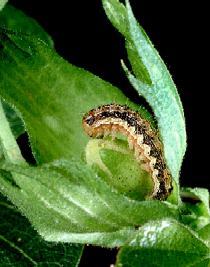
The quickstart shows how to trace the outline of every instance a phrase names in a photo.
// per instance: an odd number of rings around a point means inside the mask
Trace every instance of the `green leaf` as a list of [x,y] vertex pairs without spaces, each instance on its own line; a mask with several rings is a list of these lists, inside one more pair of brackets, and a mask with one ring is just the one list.
[[14,7],[10,5],[6,5],[2,12],[0,14],[0,24],[1,28],[3,28],[16,31],[17,32],[22,32],[22,33],[31,35],[35,36],[43,41],[51,47],[53,47],[53,40],[34,19],[31,18],[26,15],[21,11]]
[[[88,243],[111,247],[122,246],[131,235],[136,233],[136,227],[149,221],[168,217],[177,218],[178,214],[177,207],[166,202],[154,201],[135,201],[120,194],[99,177],[92,169],[82,162],[71,160],[73,161],[59,161],[40,167],[19,166],[14,164],[2,163],[0,167],[5,171],[1,173],[0,190],[10,198],[20,209],[24,215],[28,217],[32,224],[42,236],[46,240],[51,241],[84,243]],[[11,183],[10,172],[12,173],[16,183],[16,187]]]
[[210,223],[208,224],[199,230],[198,233],[201,238],[206,241],[209,247],[210,247]]
[[29,266],[63,266],[74,267],[78,266],[78,264],[82,251],[82,245],[59,244],[51,243],[44,241],[30,225],[26,219],[20,215],[16,208],[7,201],[0,194],[0,215],[1,219],[0,226],[0,266],[22,266],[20,267]]
[[181,191],[181,195],[183,200],[182,211],[182,218],[183,222],[187,224],[193,228],[193,229],[198,230],[202,228],[206,225],[210,223],[210,218],[209,197],[209,193],[207,189],[201,188],[182,188]]
[[208,190],[204,188],[188,188],[184,187],[186,188],[181,188],[181,193],[182,197],[183,197],[198,201],[199,205],[200,213],[201,214],[204,216],[209,217],[210,215],[210,209],[209,205],[210,201],[209,194]]
[[25,164],[25,160],[23,158],[21,154],[21,152],[11,131],[11,129],[8,121],[5,114],[1,100],[0,101],[0,127],[1,125],[0,134],[0,158],[3,159],[7,160],[10,162],[14,163]]
[[[1,36],[1,42],[2,48],[0,54],[1,59],[0,64],[0,94],[19,111],[29,134],[33,152],[38,163],[50,162],[55,159],[74,157],[78,160],[84,152],[88,139],[82,128],[82,115],[97,105],[114,102],[121,104],[127,104],[132,108],[139,110],[144,117],[148,114],[139,108],[131,102],[116,88],[86,71],[80,69],[69,64],[57,55],[56,52],[39,40],[26,35],[22,35],[8,31],[2,29]],[[60,181],[66,182],[66,178],[60,179],[54,174],[55,183],[53,188],[50,192],[48,182],[52,186],[51,174],[43,173],[41,181],[31,179],[31,169],[27,174],[27,178],[17,174],[16,169],[11,174],[22,190],[15,189],[3,175],[1,181],[1,191],[11,199],[29,219],[46,240],[101,244],[109,246],[116,246],[124,243],[131,232],[135,232],[134,224],[159,216],[174,216],[174,214],[166,204],[157,202],[134,203],[130,200],[112,191],[105,183],[94,180],[94,186],[88,189],[82,184],[76,191],[72,191],[73,186],[68,186],[69,190],[70,203],[61,196],[56,194],[60,186]],[[97,176],[93,172],[87,171],[81,174],[73,172],[74,176],[88,181]],[[51,209],[47,203],[51,201],[60,207]],[[115,228],[107,228],[107,216],[111,218],[111,225]],[[85,205],[85,210],[75,207],[74,201],[80,205]],[[94,196],[97,185],[102,193],[102,197],[99,193]],[[86,170],[86,165],[80,163],[77,168]],[[96,218],[92,218],[88,210],[96,212]],[[84,204],[82,198],[86,191],[89,190]],[[108,202],[106,207],[103,203],[103,197]],[[129,219],[126,211],[127,204],[129,208]],[[146,208],[149,214],[142,216]],[[40,176],[37,168],[36,178]],[[47,185],[42,185],[43,181],[47,181]],[[119,208],[118,215],[113,214]],[[59,218],[59,225],[54,221]],[[117,222],[112,222],[118,216]],[[135,216],[135,209],[139,211]],[[105,223],[98,224],[98,220]],[[100,219],[103,214],[104,220]],[[47,202],[43,201],[47,197]],[[99,207],[94,204],[99,203]],[[124,211],[126,214],[121,215]]]
[[[36,36],[47,43],[48,44],[53,47],[53,42],[51,38],[41,27],[36,21],[31,18],[27,16],[21,11],[17,9],[10,5],[6,5],[6,6],[0,14],[0,23],[1,27],[11,29],[13,30],[31,34]],[[22,121],[20,118],[11,106],[10,106],[5,102],[3,102],[3,107],[6,114],[7,118],[10,123],[11,128],[13,133],[15,137],[16,138],[25,132],[24,126]]]
[[2,10],[7,2],[7,0],[0,0],[0,12]]
[[1,146],[1,142],[0,145],[0,161],[4,158],[3,154],[3,150]]
[[150,197],[154,189],[154,182],[151,177],[147,172],[142,169],[140,163],[136,161],[133,151],[128,148],[128,143],[121,139],[109,140],[112,138],[105,138],[104,140],[98,139],[90,140],[86,147],[86,151],[85,155],[87,164],[94,167],[97,172],[106,182],[112,186],[117,189],[117,191],[133,199],[140,200],[144,200]]
[[125,37],[126,41],[126,47],[128,55],[129,58],[132,65],[132,67],[138,77],[140,77],[143,82],[150,84],[152,83],[148,72],[144,64],[139,56],[137,51],[132,41],[129,29],[129,23],[125,6],[117,0],[102,0],[103,6],[107,16],[115,28]]
[[132,12],[128,0],[126,7],[117,0],[103,0],[103,4],[108,17],[112,23],[126,38],[126,45],[129,59],[135,76],[128,71],[128,70],[123,63],[123,66],[130,81],[139,94],[145,98],[152,107],[158,122],[160,132],[164,146],[164,151],[168,166],[174,179],[178,182],[179,174],[183,158],[186,148],[186,136],[185,123],[182,105],[178,94],[176,88],[166,67],[144,31],[135,18]]
[[132,237],[126,246],[121,249],[118,256],[116,267],[138,267],[143,266],[152,267],[156,266],[157,267],[178,267],[199,266],[208,267],[210,262],[210,251],[205,242],[198,237],[197,234],[178,222],[170,219],[163,219],[165,220],[156,221],[146,224],[139,228],[138,232],[134,238]]
[[10,125],[12,132],[16,139],[22,134],[25,132],[24,124],[22,120],[17,114],[12,107],[8,105],[5,101],[2,101],[2,105],[8,121]]
[[20,113],[30,137],[33,153],[38,163],[48,162],[55,159],[61,158],[80,157],[85,149],[88,139],[82,128],[82,118],[85,113],[91,109],[99,105],[115,102],[121,104],[127,104],[132,108],[139,110],[144,117],[145,111],[139,108],[131,102],[115,87],[88,72],[71,65],[57,55],[55,51],[51,49],[41,41],[27,36],[16,34],[3,30],[1,33],[0,41],[2,46],[0,53],[0,94],[6,101],[14,106]]
[[[36,21],[31,18],[27,16],[21,11],[17,9],[10,5],[6,5],[2,12],[0,14],[0,23],[1,27],[12,30],[25,33],[36,36],[47,43],[49,45],[53,48],[53,42],[51,38],[42,28]],[[5,102],[3,102],[3,107],[6,114],[7,118],[10,123],[11,128],[13,133],[15,137],[16,138],[25,132],[24,125],[21,119],[20,118],[11,106],[10,106]]]

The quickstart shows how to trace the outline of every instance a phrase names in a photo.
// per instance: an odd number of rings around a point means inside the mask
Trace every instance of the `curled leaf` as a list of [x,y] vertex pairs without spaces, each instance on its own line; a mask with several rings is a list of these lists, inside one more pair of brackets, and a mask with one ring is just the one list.
[[186,136],[185,123],[182,105],[174,83],[165,65],[146,34],[142,28],[135,19],[128,1],[126,1],[126,7],[117,0],[103,0],[104,9],[108,17],[112,23],[124,36],[126,40],[126,46],[130,63],[134,74],[131,73],[123,63],[123,67],[131,83],[138,93],[144,97],[152,107],[157,120],[164,147],[164,151],[168,166],[174,179],[178,182],[179,174],[183,158],[186,148]]
[[126,141],[118,140],[113,141],[109,140],[90,140],[86,147],[86,153],[85,153],[87,165],[93,166],[99,175],[109,184],[115,188],[121,193],[133,199],[140,200],[145,200],[146,198],[150,198],[154,187],[154,183],[150,175],[146,171],[142,169],[140,164],[135,159],[133,151],[129,149]]

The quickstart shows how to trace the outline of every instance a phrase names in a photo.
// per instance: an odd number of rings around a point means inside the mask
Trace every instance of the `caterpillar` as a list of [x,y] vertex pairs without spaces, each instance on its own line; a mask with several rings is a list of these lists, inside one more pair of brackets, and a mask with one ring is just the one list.
[[101,105],[98,108],[90,110],[83,118],[82,123],[84,130],[90,137],[97,138],[101,138],[107,135],[112,135],[113,137],[116,133],[120,133],[126,136],[128,141],[129,147],[134,150],[136,160],[140,163],[142,168],[150,174],[153,180],[153,190],[151,196],[152,199],[165,200],[172,190],[172,180],[170,172],[167,168],[163,152],[163,145],[160,139],[157,131],[152,128],[150,122],[142,118],[138,112],[131,110],[128,106],[115,104]]

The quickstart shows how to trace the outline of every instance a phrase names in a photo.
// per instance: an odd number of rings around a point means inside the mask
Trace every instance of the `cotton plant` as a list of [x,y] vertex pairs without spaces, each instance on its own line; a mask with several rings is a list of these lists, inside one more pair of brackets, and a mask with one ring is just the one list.
[[[119,248],[115,266],[206,266],[210,265],[210,232],[209,191],[203,188],[181,188],[179,182],[181,166],[186,149],[186,133],[183,107],[175,85],[164,63],[144,31],[135,18],[128,0],[125,5],[117,0],[103,0],[102,5],[109,20],[124,38],[128,58],[120,60],[124,73],[137,93],[148,102],[155,114],[151,115],[144,106],[137,105],[124,95],[120,89],[87,71],[70,64],[55,51],[52,38],[45,32],[37,22],[4,1],[0,1],[0,98],[0,190],[1,194],[0,255],[0,264],[13,266],[17,263],[27,262],[32,265],[46,264],[68,266],[78,266],[85,243],[108,248]],[[160,199],[154,198],[151,192],[156,185],[151,173],[145,171],[142,164],[137,161],[132,148],[128,146],[128,140],[123,134],[91,137],[86,134],[82,125],[83,118],[89,111],[104,105],[113,105],[127,106],[147,122],[162,144],[162,152],[170,178],[171,187],[170,194]],[[23,157],[16,140],[25,131],[29,137],[31,149],[37,165],[32,166]]]

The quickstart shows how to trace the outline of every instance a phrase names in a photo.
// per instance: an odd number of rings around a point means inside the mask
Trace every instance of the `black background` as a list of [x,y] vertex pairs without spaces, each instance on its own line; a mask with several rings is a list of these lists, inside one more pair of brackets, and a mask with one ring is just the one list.
[[[136,17],[144,28],[167,65],[177,86],[184,107],[186,119],[188,138],[188,149],[184,161],[181,176],[181,185],[186,186],[192,186],[209,187],[209,159],[208,155],[209,149],[209,140],[210,136],[208,128],[209,120],[209,99],[208,95],[209,87],[209,50],[208,33],[209,35],[207,9],[203,2],[193,4],[192,1],[167,1],[129,0],[132,6]],[[88,70],[119,87],[127,94],[131,89],[121,69],[120,62],[120,58],[126,58],[123,39],[111,25],[105,15],[100,0],[78,1],[63,1],[11,0],[10,3],[24,11],[24,12],[38,21],[52,37],[55,43],[55,47],[59,54],[72,63]],[[104,258],[104,264],[91,263],[89,266],[107,266]],[[138,102],[136,93],[129,94],[133,100]],[[95,256],[99,251],[94,251]],[[108,259],[106,256],[108,252],[103,256]]]

